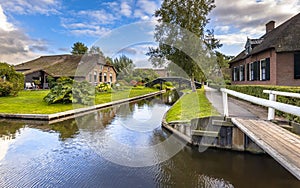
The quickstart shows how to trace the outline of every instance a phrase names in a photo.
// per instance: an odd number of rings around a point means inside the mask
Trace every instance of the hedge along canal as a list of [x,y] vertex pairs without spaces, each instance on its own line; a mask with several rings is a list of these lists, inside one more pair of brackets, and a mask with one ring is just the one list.
[[[170,133],[160,127],[163,114],[170,108],[170,104],[167,100],[168,96],[163,95],[114,106],[96,111],[76,118],[49,125],[33,125],[29,123],[24,123],[20,120],[13,120],[13,122],[5,122],[1,120],[0,139],[1,152],[0,157],[0,187],[206,187],[299,187],[299,182],[272,159],[264,155],[254,155],[209,149],[201,153],[193,147],[185,147],[174,156],[165,161],[154,165],[135,168],[114,163],[106,158],[108,156],[113,157],[124,156],[131,153],[126,150],[122,150],[121,145],[125,144],[134,148],[143,147],[151,147],[162,142],[170,137]],[[149,155],[141,156],[136,155],[129,159],[134,161],[155,159],[160,153],[149,153]],[[119,143],[118,147],[109,144],[112,139]],[[121,149],[117,156],[113,154],[112,149]],[[168,152],[167,146],[162,152]]]
[[161,91],[154,92],[139,96],[119,100],[106,103],[83,108],[80,108],[52,114],[18,114],[0,113],[0,118],[16,119],[35,120],[49,121],[61,118],[73,118],[78,115],[101,109],[105,108],[130,102],[137,100],[140,100],[152,97],[166,92],[165,90],[161,90]]

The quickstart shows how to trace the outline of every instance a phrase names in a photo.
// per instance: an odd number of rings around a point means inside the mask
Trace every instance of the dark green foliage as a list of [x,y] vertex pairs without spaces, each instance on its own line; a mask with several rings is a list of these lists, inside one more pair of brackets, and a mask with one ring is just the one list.
[[56,83],[55,78],[54,78],[50,76],[49,77],[48,75],[47,80],[49,84],[49,88],[50,88],[54,87]]
[[137,80],[135,81],[146,83],[150,81],[154,80],[160,76],[152,69],[135,69],[133,72],[132,77],[133,75],[134,80]]
[[11,82],[3,81],[1,78],[0,81],[0,96],[6,96],[10,95],[11,91],[12,93],[13,88],[13,84]]
[[73,103],[75,103],[87,105],[92,105],[94,104],[95,96],[95,87],[91,85],[91,84],[86,81],[81,82],[77,82],[75,81],[73,85],[73,92],[72,90],[73,98]]
[[162,85],[162,89],[160,84],[156,84],[151,87],[157,89],[161,90],[159,89],[166,90],[173,88],[173,86],[171,82],[164,82]]
[[64,104],[71,103],[75,103],[87,105],[92,105],[94,101],[94,87],[92,87],[89,83],[85,81],[81,82],[77,82],[73,80],[70,78],[61,78],[59,79],[58,79],[55,85],[50,91],[47,96],[44,97],[44,100],[49,104],[60,103]]
[[[269,99],[269,94],[267,94],[263,93],[263,90],[272,90],[285,92],[300,93],[300,87],[296,87],[278,86],[262,86],[244,85],[229,85],[231,86],[226,86],[226,88],[239,92],[243,93],[257,97],[267,99]],[[277,96],[277,102],[279,102],[296,106],[300,106],[300,99],[296,98],[287,97],[281,96]],[[290,120],[291,121],[299,122],[300,124],[300,117],[299,117],[289,114],[282,112],[276,110],[276,114],[280,116],[282,116]]]
[[164,84],[167,86],[172,87],[173,87],[173,86],[172,82],[165,82]]
[[0,61],[0,96],[5,96],[12,95],[16,96],[20,90],[21,91],[24,87],[24,75],[15,71],[14,68],[6,63],[1,63]]
[[76,42],[75,44],[74,42],[71,53],[74,55],[82,55],[86,53],[87,53],[88,49],[88,47],[84,44],[80,42]]
[[[168,60],[174,63],[190,77],[194,92],[195,88],[194,79],[201,81],[206,79],[205,70],[198,65],[204,62],[209,65],[209,60],[211,56],[208,56],[207,48],[205,48],[204,44],[210,45],[213,41],[214,46],[209,46],[208,48],[218,47],[217,40],[204,42],[203,39],[205,38],[204,31],[205,27],[209,20],[207,17],[210,11],[215,7],[214,0],[199,1],[191,0],[164,0],[160,8],[155,13],[155,15],[158,19],[159,24],[155,27],[155,39],[159,44],[159,48],[150,48],[148,54],[150,57],[151,62],[156,66],[163,66]],[[212,36],[213,32],[210,33]]]
[[93,54],[96,55],[94,54],[104,57],[104,55],[100,48],[101,47],[96,46],[92,46],[89,51],[89,54]]
[[118,77],[119,80],[121,80],[125,78],[129,75],[131,75],[133,71],[135,66],[132,60],[126,56],[124,55],[123,55],[118,58],[115,58],[113,61],[113,66],[115,67]]

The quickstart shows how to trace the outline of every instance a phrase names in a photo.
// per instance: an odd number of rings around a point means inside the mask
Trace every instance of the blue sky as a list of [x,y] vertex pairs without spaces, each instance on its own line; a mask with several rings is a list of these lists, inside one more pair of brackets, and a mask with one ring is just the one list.
[[[95,43],[100,46],[107,55],[112,56],[116,56],[120,53],[129,54],[137,64],[144,67],[147,58],[143,55],[147,50],[148,46],[153,46],[152,30],[155,22],[153,15],[154,11],[160,7],[162,0],[45,0],[0,0],[0,61],[4,61],[12,64],[16,64],[33,59],[42,55],[61,54],[70,53],[72,44],[78,41],[82,42],[89,46]],[[216,37],[220,39],[224,46],[219,50],[228,55],[235,55],[243,49],[247,37],[256,38],[264,34],[265,30],[265,25],[268,21],[272,20],[276,21],[277,26],[294,15],[300,12],[300,0],[216,0],[216,8],[208,15],[211,19],[207,27],[209,29],[214,29]]]

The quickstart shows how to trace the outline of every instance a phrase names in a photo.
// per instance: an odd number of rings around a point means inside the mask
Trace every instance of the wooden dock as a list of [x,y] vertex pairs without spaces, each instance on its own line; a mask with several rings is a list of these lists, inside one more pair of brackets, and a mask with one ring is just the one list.
[[299,136],[288,131],[269,121],[262,120],[252,119],[232,118],[232,122],[250,138],[254,142],[259,146],[267,153],[277,161],[291,173],[300,181],[300,136]]

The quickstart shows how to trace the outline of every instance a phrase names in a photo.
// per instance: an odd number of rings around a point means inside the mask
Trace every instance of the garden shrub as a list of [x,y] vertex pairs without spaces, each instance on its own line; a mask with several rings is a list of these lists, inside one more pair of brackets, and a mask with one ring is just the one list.
[[158,89],[161,90],[159,89],[166,90],[173,88],[173,85],[171,86],[172,83],[170,82],[164,82],[162,85],[162,89],[160,84],[156,84],[151,87],[153,88]]
[[3,81],[3,79],[0,79],[0,96],[7,96],[11,94],[9,93],[12,93],[13,88],[13,84],[11,82]]
[[109,85],[111,84],[105,83],[100,83],[100,84],[96,86],[96,91],[101,92],[107,92],[112,90],[111,86]]
[[48,104],[61,103],[65,104],[70,103],[75,103],[87,105],[92,105],[94,102],[94,87],[92,86],[87,82],[86,81],[80,82],[75,81],[70,78],[59,78],[53,88],[52,87],[50,91],[44,98],[44,99]]
[[[1,96],[5,96],[12,95],[16,96],[17,95],[19,91],[23,90],[24,86],[24,75],[21,73],[16,72],[13,67],[6,63],[1,63],[0,61],[0,76],[1,80],[0,82],[2,82],[1,85],[2,91],[0,95]],[[9,86],[13,85],[12,86],[12,87]]]
[[165,82],[164,84],[169,87],[173,87],[173,86],[172,82]]

